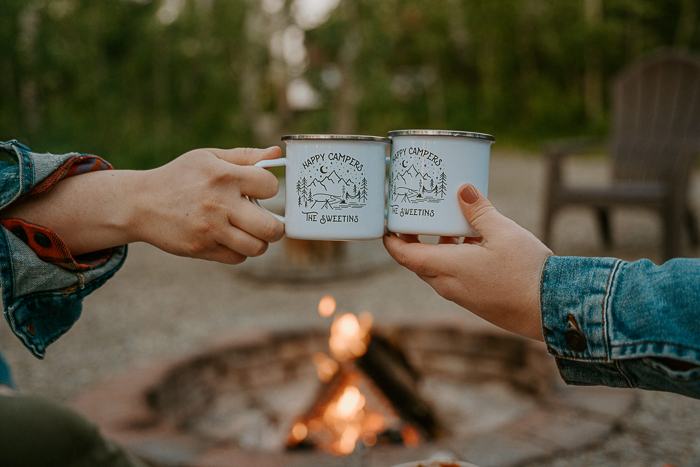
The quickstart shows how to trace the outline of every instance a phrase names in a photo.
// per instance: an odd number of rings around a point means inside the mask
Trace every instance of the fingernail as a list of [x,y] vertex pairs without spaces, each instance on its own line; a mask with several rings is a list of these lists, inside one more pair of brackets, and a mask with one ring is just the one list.
[[460,190],[460,195],[463,201],[468,204],[474,204],[478,199],[478,195],[475,189],[471,184],[468,184]]

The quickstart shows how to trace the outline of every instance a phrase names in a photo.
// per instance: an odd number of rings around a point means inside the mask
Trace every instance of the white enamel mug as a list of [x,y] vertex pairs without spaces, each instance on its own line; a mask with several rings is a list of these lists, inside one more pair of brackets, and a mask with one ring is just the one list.
[[[385,179],[387,158],[386,153],[390,138],[372,136],[352,135],[301,134],[283,136],[282,141],[286,142],[286,158],[259,161],[256,166],[262,167],[286,166],[285,217],[276,215],[285,225],[285,233],[289,238],[315,240],[365,240],[381,238],[384,234],[385,218]],[[252,201],[263,209],[257,201]]]
[[479,236],[463,216],[458,201],[458,190],[464,183],[470,183],[487,196],[491,144],[495,143],[495,137],[486,134],[458,131],[434,130],[398,130],[387,133],[392,142],[389,182],[387,229],[391,232],[408,234],[471,237]]

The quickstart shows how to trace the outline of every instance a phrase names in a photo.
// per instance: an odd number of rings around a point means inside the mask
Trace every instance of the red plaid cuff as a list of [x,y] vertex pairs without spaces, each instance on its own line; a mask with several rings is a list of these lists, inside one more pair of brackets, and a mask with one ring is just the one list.
[[48,192],[55,184],[65,178],[76,175],[103,170],[109,170],[113,169],[112,165],[98,156],[83,154],[84,155],[75,156],[69,159],[65,162],[56,170],[44,180],[34,187],[24,196],[29,196],[41,194]]
[[[61,238],[50,229],[18,219],[1,219],[0,224],[22,240],[44,261],[72,271],[84,271],[100,267],[111,257],[112,248],[73,257],[68,248]],[[22,199],[31,196],[46,193],[61,180],[68,177],[85,173],[102,170],[109,170],[113,168],[109,163],[99,157],[91,155],[79,155],[69,159],[48,177],[34,187]]]
[[73,257],[67,246],[58,235],[51,230],[38,225],[32,224],[19,219],[2,219],[0,224],[27,244],[38,256],[41,260],[72,271],[84,271],[94,269],[106,263],[112,253],[112,248]]

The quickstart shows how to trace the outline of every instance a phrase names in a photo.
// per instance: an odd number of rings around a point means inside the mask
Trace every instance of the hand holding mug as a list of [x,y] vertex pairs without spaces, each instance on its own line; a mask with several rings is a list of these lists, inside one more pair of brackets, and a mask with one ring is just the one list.
[[533,339],[542,340],[539,306],[539,278],[545,259],[553,253],[532,234],[498,212],[484,196],[470,184],[460,188],[457,200],[465,218],[483,238],[473,239],[467,238],[463,244],[454,244],[446,239],[436,245],[419,243],[417,235],[391,235],[384,238],[384,244],[388,252],[398,263],[414,272],[434,289],[438,294],[502,328]]
[[449,236],[478,236],[461,214],[456,195],[459,187],[466,183],[470,183],[486,194],[488,189],[490,146],[496,140],[493,136],[481,133],[440,130],[398,130],[388,132],[392,142],[388,202],[388,213],[387,226],[389,231],[410,234]]
[[137,241],[147,242],[169,253],[233,264],[240,263],[250,256],[257,256],[265,252],[269,243],[279,240],[284,234],[284,225],[270,214],[263,212],[248,201],[248,196],[267,198],[275,195],[279,186],[275,175],[252,165],[261,160],[279,157],[281,151],[277,146],[266,149],[197,149],[182,155],[164,166],[145,171],[125,170],[102,170],[63,179],[46,193],[15,203],[3,212],[4,218],[17,218],[49,228],[59,236],[74,256]]
[[279,157],[281,151],[278,146],[266,149],[237,148],[233,149],[200,149],[188,152],[166,165],[145,173],[145,178],[141,192],[143,214],[139,216],[138,231],[139,239],[152,244],[169,253],[234,264],[241,263],[247,257],[259,256],[267,250],[269,243],[280,240],[284,234],[284,225],[270,214],[262,212],[250,203],[247,196],[254,196],[264,199],[274,196],[280,187],[274,174],[253,165],[261,160]]

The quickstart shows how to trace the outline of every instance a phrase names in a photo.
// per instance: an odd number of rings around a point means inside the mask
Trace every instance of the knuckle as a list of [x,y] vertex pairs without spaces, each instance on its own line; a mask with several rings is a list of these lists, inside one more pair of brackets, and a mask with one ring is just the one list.
[[233,253],[229,258],[227,262],[233,265],[237,265],[243,263],[247,258],[247,257],[238,253],[234,252]]
[[207,243],[200,239],[196,238],[189,242],[189,249],[192,254],[196,255],[200,255],[207,251],[208,247]]
[[477,225],[481,222],[483,218],[491,213],[496,211],[494,207],[490,204],[486,204],[478,207],[473,213],[471,221],[472,225]]
[[284,234],[284,225],[278,220],[271,216],[266,216],[267,218],[261,230],[260,238],[269,241],[276,241],[282,238]]
[[252,257],[256,257],[260,256],[266,252],[268,248],[269,244],[266,242],[259,241],[252,247],[250,256]]
[[[211,233],[214,227],[212,224],[212,222],[205,217],[202,217],[196,221],[192,227],[192,230],[196,237],[196,241],[201,241],[202,238],[204,238]],[[203,206],[203,208],[206,212],[212,210],[211,206]]]
[[261,169],[263,172],[264,179],[263,182],[264,187],[269,191],[270,196],[274,196],[279,190],[279,181],[277,177],[266,169]]
[[[211,194],[211,195],[203,197],[201,201],[201,207],[203,211],[207,214],[211,214],[217,212],[222,209],[222,200],[217,196]],[[201,223],[208,228],[210,227],[209,222],[203,219]]]
[[237,170],[230,170],[224,171],[216,170],[212,171],[208,174],[209,180],[209,187],[216,187],[225,184],[229,184],[233,182],[237,182],[239,179],[239,175]]

